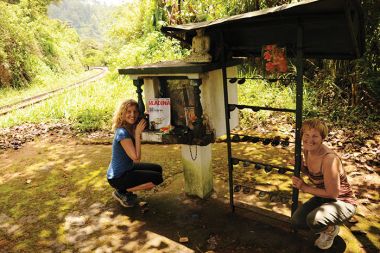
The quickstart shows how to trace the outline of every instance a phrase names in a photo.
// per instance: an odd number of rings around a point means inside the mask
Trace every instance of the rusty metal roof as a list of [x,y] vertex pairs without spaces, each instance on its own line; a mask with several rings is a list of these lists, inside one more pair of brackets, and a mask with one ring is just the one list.
[[162,31],[169,36],[176,38],[190,45],[196,29],[205,29],[205,33],[211,37],[213,52],[214,56],[219,51],[222,44],[226,47],[227,53],[233,56],[260,56],[262,45],[275,44],[286,46],[290,57],[295,52],[297,37],[297,28],[300,24],[303,29],[303,41],[304,57],[309,58],[352,59],[360,57],[364,51],[364,24],[361,4],[356,0],[307,0],[280,6],[205,22],[163,27]]

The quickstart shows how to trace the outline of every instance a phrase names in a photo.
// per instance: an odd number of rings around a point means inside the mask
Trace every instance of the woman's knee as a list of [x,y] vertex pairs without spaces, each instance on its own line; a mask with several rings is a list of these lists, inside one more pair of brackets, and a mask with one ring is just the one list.
[[318,209],[317,209],[312,212],[309,213],[306,218],[306,222],[308,227],[313,230],[318,231],[324,228],[330,224],[331,223],[324,214],[324,212]]
[[163,182],[163,178],[162,173],[156,172],[151,172],[148,181],[152,182],[154,185],[158,185],[162,183]]
[[148,170],[154,171],[157,172],[162,173],[163,169],[162,169],[161,165],[153,163],[150,163],[149,166]]
[[163,171],[161,166],[159,164],[155,164],[156,168],[157,171],[161,173],[163,172],[161,171]]
[[162,175],[157,175],[153,182],[155,185],[158,185],[162,183],[163,182],[163,178]]
[[290,222],[291,222],[291,226],[294,228],[303,228],[305,226],[305,222],[299,214],[300,213],[295,212],[291,217]]

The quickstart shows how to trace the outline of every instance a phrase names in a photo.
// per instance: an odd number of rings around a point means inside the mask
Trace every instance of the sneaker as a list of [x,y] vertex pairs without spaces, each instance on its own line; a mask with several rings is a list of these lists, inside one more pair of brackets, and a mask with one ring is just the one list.
[[334,228],[334,230],[329,232],[321,232],[319,237],[315,242],[315,246],[316,246],[321,249],[328,249],[332,246],[334,239],[338,234],[340,229],[339,226],[335,225]]
[[121,205],[125,207],[133,207],[135,204],[135,200],[134,198],[129,196],[125,194],[122,194],[117,191],[114,191],[113,193],[113,197],[120,202]]
[[134,192],[128,192],[127,190],[126,195],[127,197],[131,199],[136,200],[137,198],[137,194],[132,193]]

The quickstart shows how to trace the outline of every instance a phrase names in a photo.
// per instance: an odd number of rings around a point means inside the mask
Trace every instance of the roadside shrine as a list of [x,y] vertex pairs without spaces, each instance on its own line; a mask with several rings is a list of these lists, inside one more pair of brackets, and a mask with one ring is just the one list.
[[[301,136],[303,93],[303,63],[305,58],[322,59],[356,59],[363,55],[364,47],[364,29],[362,9],[358,0],[308,0],[205,22],[163,27],[162,31],[169,36],[175,38],[188,45],[192,45],[191,55],[182,61],[166,62],[142,66],[119,69],[120,74],[131,76],[137,89],[140,112],[145,112],[145,107],[142,95],[142,87],[144,83],[145,105],[149,98],[171,98],[172,120],[173,129],[165,134],[160,133],[158,137],[146,136],[147,140],[165,143],[182,143],[182,156],[185,180],[185,192],[204,198],[212,191],[211,146],[216,137],[226,134],[227,138],[230,207],[235,211],[234,191],[238,186],[233,184],[233,166],[241,163],[246,167],[252,163],[256,169],[262,168],[266,171],[276,170],[279,174],[291,173],[299,177],[301,164]],[[270,138],[261,138],[250,136],[231,135],[231,129],[238,125],[236,109],[248,109],[255,111],[269,110],[294,113],[296,121],[295,132],[295,164],[294,169],[267,164],[255,160],[233,157],[231,142],[260,142],[265,145],[270,144],[288,146],[288,139]],[[296,82],[296,109],[262,107],[238,104],[236,83],[243,83],[248,79],[259,79],[280,82]],[[237,77],[236,65],[243,63],[242,58],[261,57],[264,51],[273,47],[286,49],[286,57],[294,60],[296,67],[295,75]],[[192,130],[184,120],[185,116],[185,107],[193,107],[195,115]],[[291,213],[296,210],[298,202],[298,189],[292,188]],[[178,108],[174,108],[178,103],[182,105]]]

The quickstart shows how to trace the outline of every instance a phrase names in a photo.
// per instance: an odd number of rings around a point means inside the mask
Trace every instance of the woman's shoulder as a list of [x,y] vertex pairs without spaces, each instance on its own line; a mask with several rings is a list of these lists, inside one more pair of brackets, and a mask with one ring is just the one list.
[[322,162],[325,163],[329,164],[334,162],[335,161],[339,161],[340,159],[338,155],[334,152],[330,153],[326,153],[323,157],[322,155]]
[[325,154],[322,158],[322,167],[325,168],[337,169],[339,172],[341,169],[341,162],[339,157],[336,153],[332,151],[332,152],[325,153]]
[[122,127],[118,128],[116,128],[115,132],[115,136],[123,136],[130,137],[130,134],[127,129],[126,129]]
[[328,159],[333,159],[338,158],[339,160],[339,157],[335,151],[334,151],[330,148],[325,145],[324,146],[324,151],[321,157],[322,157],[323,160]]
[[115,129],[115,133],[118,132],[127,132],[127,130],[125,128],[121,127]]

